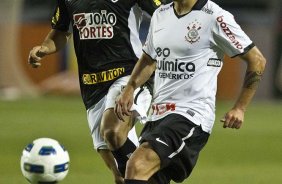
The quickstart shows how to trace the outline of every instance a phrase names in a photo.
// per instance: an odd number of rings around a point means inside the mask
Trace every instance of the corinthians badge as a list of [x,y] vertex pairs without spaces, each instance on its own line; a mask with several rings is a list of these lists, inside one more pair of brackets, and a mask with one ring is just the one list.
[[195,22],[190,23],[187,28],[188,30],[188,32],[186,36],[185,35],[185,40],[190,43],[192,44],[198,41],[199,41],[200,37],[199,33],[198,32],[201,28],[201,24],[195,20]]

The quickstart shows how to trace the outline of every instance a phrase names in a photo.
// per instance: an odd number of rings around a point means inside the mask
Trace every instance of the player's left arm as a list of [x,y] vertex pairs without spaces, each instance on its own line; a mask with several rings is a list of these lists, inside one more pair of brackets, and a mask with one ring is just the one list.
[[260,82],[265,68],[266,60],[260,51],[257,47],[253,47],[253,48],[243,55],[239,56],[247,63],[247,69],[245,75],[244,82],[240,95],[232,109],[228,112],[225,115],[221,120],[223,123],[223,127],[226,128],[234,128],[239,129],[241,126],[244,120],[244,114],[248,105],[251,101],[257,89],[258,85]]

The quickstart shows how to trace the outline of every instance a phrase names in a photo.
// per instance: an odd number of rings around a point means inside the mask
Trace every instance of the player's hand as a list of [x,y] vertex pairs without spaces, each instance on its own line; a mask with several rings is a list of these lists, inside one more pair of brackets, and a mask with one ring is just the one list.
[[223,128],[234,128],[239,129],[241,127],[244,120],[244,111],[241,109],[236,109],[235,108],[231,109],[229,112],[228,111],[225,115],[220,121],[223,122]]
[[124,116],[130,116],[132,112],[130,110],[132,106],[133,102],[133,97],[134,89],[130,87],[126,86],[123,90],[121,94],[117,97],[116,101],[116,105],[114,110],[115,112],[115,113],[120,120],[125,121],[124,118]]
[[28,59],[28,64],[30,64],[33,68],[37,68],[41,66],[41,63],[40,62],[45,55],[47,55],[49,49],[45,46],[37,46],[35,47],[30,51]]

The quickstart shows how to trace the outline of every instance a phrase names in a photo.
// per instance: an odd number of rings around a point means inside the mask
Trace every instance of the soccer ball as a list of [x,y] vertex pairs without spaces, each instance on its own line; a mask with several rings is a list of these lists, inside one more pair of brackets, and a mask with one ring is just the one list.
[[69,157],[68,153],[64,147],[57,141],[53,139],[47,138],[40,138],[35,140],[31,143],[26,146],[22,153],[21,160],[21,170],[25,178],[32,184],[49,184],[56,183],[64,179],[68,172],[69,168]]

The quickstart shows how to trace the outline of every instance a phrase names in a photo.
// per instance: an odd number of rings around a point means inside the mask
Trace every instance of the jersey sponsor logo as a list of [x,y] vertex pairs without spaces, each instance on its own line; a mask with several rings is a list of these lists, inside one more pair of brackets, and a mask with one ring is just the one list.
[[168,103],[164,104],[156,104],[152,105],[153,113],[155,115],[161,115],[165,113],[166,112],[171,111],[175,111],[176,106],[175,103]]
[[176,74],[171,72],[167,73],[163,72],[161,73],[159,73],[159,77],[161,78],[165,78],[179,80],[186,79],[190,79],[195,75],[193,74]]
[[216,17],[218,18],[216,19],[223,31],[229,39],[234,46],[238,49],[243,49],[243,48],[242,44],[238,41],[234,34],[230,29],[227,24],[224,20],[224,18],[223,20],[224,16],[218,16],[220,17]]
[[195,20],[195,22],[190,23],[187,28],[188,30],[188,32],[186,36],[185,35],[185,40],[191,44],[192,44],[199,41],[200,39],[199,31],[201,28],[201,24]]
[[97,73],[87,74],[83,74],[82,78],[83,84],[87,85],[91,85],[104,82],[110,81],[117,78],[125,73],[125,68],[116,68],[112,69],[109,70],[105,71],[104,71]]
[[80,37],[81,40],[88,39],[109,39],[113,38],[114,34],[113,30],[115,23],[116,25],[117,18],[115,14],[110,12],[109,14],[106,10],[101,10],[101,13],[84,13],[74,14],[73,16],[74,26],[78,29]]
[[215,58],[209,58],[207,65],[207,66],[220,67],[221,67],[221,62],[222,64],[221,59]]
[[160,78],[177,79],[189,79],[193,77],[195,72],[196,67],[194,63],[192,62],[182,62],[177,59],[172,60],[168,60],[168,59],[170,55],[170,50],[169,48],[165,48],[163,49],[159,47],[156,50],[157,55],[163,59],[157,59],[157,68],[159,71],[159,76]]

